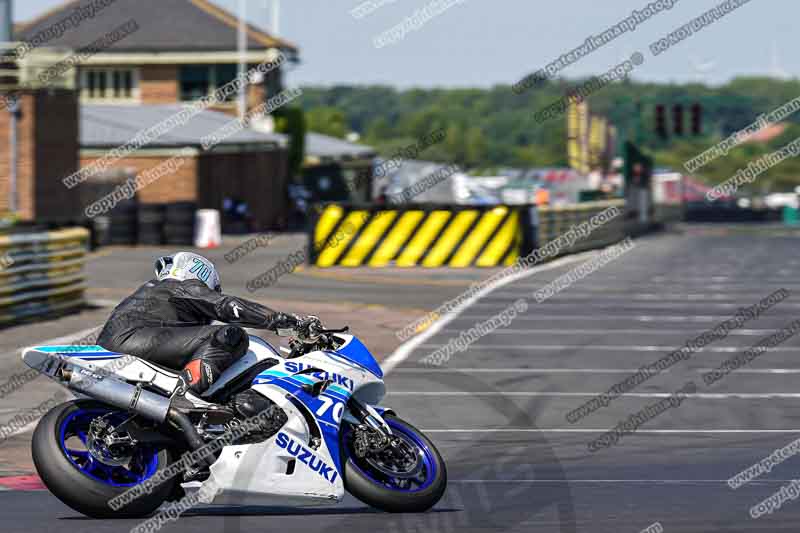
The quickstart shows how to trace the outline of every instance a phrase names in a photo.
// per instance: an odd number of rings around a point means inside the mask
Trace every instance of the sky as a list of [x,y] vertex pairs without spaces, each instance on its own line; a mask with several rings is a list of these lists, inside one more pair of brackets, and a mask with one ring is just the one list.
[[[381,84],[399,87],[488,87],[498,84],[511,84],[585,42],[589,35],[596,35],[630,16],[633,9],[642,9],[652,0],[450,0],[451,6],[396,42],[376,49],[374,39],[435,0],[369,0],[382,6],[367,16],[357,19],[350,12],[366,0],[282,0],[280,6],[279,35],[300,46],[301,62],[287,77],[292,85]],[[797,0],[753,0],[656,57],[648,51],[648,46],[718,4],[722,0],[668,0],[676,4],[638,25],[634,31],[628,32],[561,71],[568,78],[603,73],[638,51],[647,59],[632,75],[635,80],[682,83],[697,81],[713,85],[724,83],[739,75],[795,78],[800,72],[800,55],[795,54],[800,5]],[[57,0],[14,0],[15,20],[25,20],[61,2]],[[263,27],[271,28],[269,0],[247,0],[248,20]],[[214,0],[219,5],[235,12],[238,0]]]

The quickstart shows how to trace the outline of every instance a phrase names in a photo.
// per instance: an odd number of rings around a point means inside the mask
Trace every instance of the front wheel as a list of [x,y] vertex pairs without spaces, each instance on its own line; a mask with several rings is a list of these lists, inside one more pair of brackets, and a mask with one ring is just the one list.
[[175,481],[171,479],[157,486],[152,492],[143,494],[115,512],[107,503],[132,487],[140,484],[168,466],[171,460],[170,451],[147,445],[140,445],[130,452],[124,465],[113,465],[97,460],[89,450],[90,426],[95,419],[102,418],[115,425],[123,423],[130,415],[93,400],[75,400],[55,407],[42,418],[34,433],[32,441],[32,456],[39,475],[49,490],[64,503],[84,515],[95,518],[129,518],[146,516],[158,508],[170,495]]
[[354,444],[354,431],[351,427],[343,433],[343,479],[346,490],[361,501],[384,511],[401,513],[424,512],[434,506],[443,496],[447,483],[447,474],[444,461],[433,443],[414,426],[395,416],[388,414],[383,418],[399,440],[398,444],[377,453],[370,452],[363,457],[356,456]]

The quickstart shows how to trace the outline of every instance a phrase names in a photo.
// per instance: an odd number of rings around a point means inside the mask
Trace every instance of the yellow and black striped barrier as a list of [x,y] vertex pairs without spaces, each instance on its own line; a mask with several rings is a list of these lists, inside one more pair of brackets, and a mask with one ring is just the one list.
[[524,218],[527,208],[504,206],[467,207],[415,206],[390,208],[332,205],[323,206],[311,226],[310,245],[310,263],[319,267],[343,266],[348,267],[448,267],[461,268],[473,266],[482,267],[493,267],[513,264],[522,252],[524,237]]
[[[652,225],[628,218],[624,199],[616,199],[560,206],[403,206],[389,208],[328,204],[319,208],[312,222],[309,243],[309,264],[319,267],[447,267],[453,268],[510,266],[519,258],[531,254],[534,250],[557,243],[558,249],[550,252],[549,258],[610,245],[630,235],[638,235],[650,231]],[[573,238],[566,244],[564,238],[569,239],[571,233]]]

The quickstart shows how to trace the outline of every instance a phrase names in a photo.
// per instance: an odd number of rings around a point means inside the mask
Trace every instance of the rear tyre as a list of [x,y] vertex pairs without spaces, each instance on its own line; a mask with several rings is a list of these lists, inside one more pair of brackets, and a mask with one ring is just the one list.
[[[393,464],[393,454],[376,457],[369,455],[363,458],[357,457],[354,451],[352,429],[342,432],[343,476],[345,489],[361,501],[371,506],[388,512],[405,513],[414,513],[427,511],[439,501],[445,492],[447,481],[447,474],[445,464],[434,444],[421,432],[409,423],[395,416],[387,414],[384,419],[398,438],[402,439],[405,450],[419,455],[418,468],[413,469],[415,474],[412,478],[404,465]],[[401,477],[387,473],[395,469]]]
[[[87,425],[95,418],[113,413],[110,417],[120,416],[125,420],[130,415],[93,400],[75,400],[55,407],[42,418],[34,433],[32,441],[32,456],[38,473],[47,488],[61,501],[76,511],[93,518],[137,518],[147,516],[157,509],[172,493],[175,482],[174,478],[155,487],[150,494],[143,494],[124,507],[114,511],[107,502],[152,477],[171,463],[170,450],[149,448],[145,446],[137,448],[130,463],[130,468],[108,466],[94,459],[85,449]],[[81,451],[81,441],[85,447]]]

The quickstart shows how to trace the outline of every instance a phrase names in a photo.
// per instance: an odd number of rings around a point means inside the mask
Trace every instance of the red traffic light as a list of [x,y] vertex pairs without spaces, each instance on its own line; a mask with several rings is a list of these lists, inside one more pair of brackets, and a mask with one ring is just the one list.
[[661,139],[666,139],[668,135],[666,120],[666,109],[664,105],[659,104],[655,108],[655,127],[656,133]]
[[702,135],[702,117],[703,111],[701,105],[696,103],[691,108],[691,131],[693,135]]
[[684,108],[682,104],[677,104],[673,106],[673,128],[675,136],[682,136],[684,133]]

